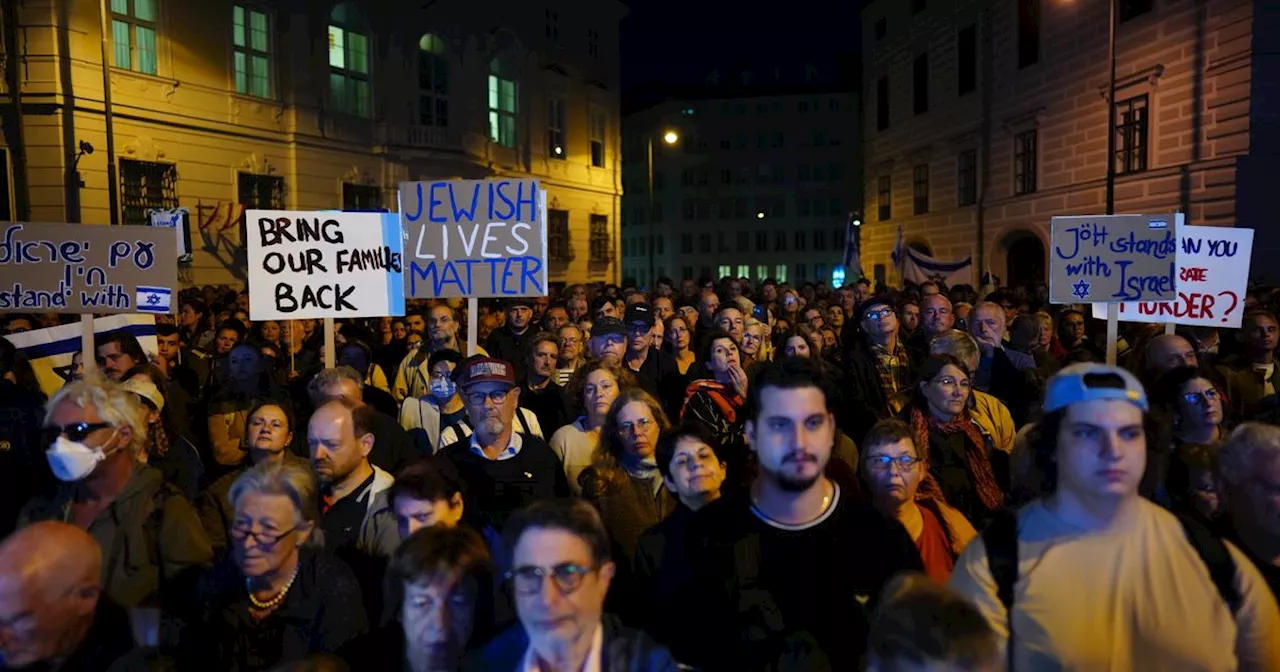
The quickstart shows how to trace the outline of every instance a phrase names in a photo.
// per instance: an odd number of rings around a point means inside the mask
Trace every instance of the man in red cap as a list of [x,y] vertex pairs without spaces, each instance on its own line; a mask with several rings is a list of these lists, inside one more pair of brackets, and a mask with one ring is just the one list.
[[520,390],[516,385],[516,373],[512,364],[504,360],[487,357],[471,357],[457,369],[458,387],[473,430],[471,436],[445,447],[438,458],[452,461],[468,485],[468,504],[472,511],[485,515],[499,528],[511,513],[534,501],[570,495],[569,486],[557,456],[543,440],[514,430],[513,421],[519,402]]

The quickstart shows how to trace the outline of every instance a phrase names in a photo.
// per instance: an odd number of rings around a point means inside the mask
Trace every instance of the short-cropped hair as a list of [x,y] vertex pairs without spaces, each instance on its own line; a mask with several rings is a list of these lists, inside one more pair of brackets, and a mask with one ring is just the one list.
[[476,626],[486,620],[479,617],[486,607],[492,608],[492,588],[494,584],[495,568],[489,549],[481,536],[467,526],[444,527],[434,526],[420,529],[401,542],[390,559],[384,578],[384,609],[382,620],[385,626],[395,622],[400,613],[407,584],[421,583],[428,584],[442,578],[473,578],[478,589]]
[[763,391],[767,388],[789,389],[816,388],[824,395],[824,406],[828,413],[833,412],[832,402],[833,394],[820,370],[810,358],[800,357],[782,357],[771,363],[763,364],[759,371],[749,383],[746,406],[747,420],[756,421],[761,410],[761,399]]
[[611,560],[611,545],[608,533],[598,510],[585,500],[560,498],[537,501],[515,513],[506,524],[504,535],[508,548],[514,549],[525,532],[532,529],[551,529],[560,530],[576,536],[585,542],[591,550],[593,561],[598,564]]
[[1002,662],[1000,650],[995,634],[983,615],[970,602],[921,573],[903,573],[891,580],[882,593],[881,601],[871,619],[868,643],[868,655],[876,669],[885,672],[922,669],[930,664],[947,664],[949,669],[980,671],[1000,668]]
[[697,422],[686,422],[670,428],[661,433],[656,444],[655,453],[658,469],[664,478],[671,478],[670,464],[674,456],[678,442],[682,439],[692,439],[710,447],[719,462],[724,462],[722,455],[722,446],[705,424]]
[[339,383],[345,380],[349,380],[355,383],[357,389],[363,391],[364,383],[363,375],[350,366],[339,366],[337,367],[324,369],[314,376],[307,385],[308,394],[313,404],[319,406],[325,398],[324,388],[334,383]]
[[464,482],[451,461],[426,458],[422,458],[413,462],[396,474],[394,482],[388,491],[388,502],[394,502],[397,497],[404,496],[414,500],[427,501],[451,500],[454,496],[465,492]]
[[1238,485],[1250,479],[1263,465],[1280,458],[1280,427],[1260,422],[1246,422],[1236,427],[1218,449],[1218,463],[1220,475],[1228,484]]
[[[907,440],[914,442],[913,434],[909,425],[903,421],[895,418],[881,419],[873,425],[859,445],[861,451],[865,453],[872,448]],[[916,450],[923,450],[918,446]],[[927,451],[927,447],[923,449]]]

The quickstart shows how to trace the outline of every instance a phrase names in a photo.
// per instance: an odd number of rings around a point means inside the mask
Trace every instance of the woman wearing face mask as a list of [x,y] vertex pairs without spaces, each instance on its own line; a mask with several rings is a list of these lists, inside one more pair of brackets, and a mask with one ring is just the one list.
[[307,467],[309,462],[291,451],[294,439],[294,417],[288,405],[275,402],[259,402],[249,411],[244,436],[247,459],[235,469],[211,483],[198,501],[200,520],[209,536],[216,553],[220,555],[228,548],[231,541],[227,531],[235,514],[229,498],[230,490],[236,479],[253,466],[270,463],[289,463]]
[[600,440],[600,433],[612,405],[622,391],[634,386],[634,373],[612,362],[594,360],[580,368],[571,380],[566,392],[567,398],[575,405],[578,416],[575,421],[557,430],[550,440],[550,446],[560,458],[573,494],[580,495],[582,491],[579,479],[582,473],[593,462]]
[[428,384],[428,395],[423,397],[406,397],[400,409],[399,418],[401,426],[413,437],[415,444],[424,455],[432,455],[441,448],[440,438],[441,430],[465,419],[466,411],[453,378],[454,369],[463,361],[462,355],[455,350],[443,349],[432,354],[428,360],[429,379]]

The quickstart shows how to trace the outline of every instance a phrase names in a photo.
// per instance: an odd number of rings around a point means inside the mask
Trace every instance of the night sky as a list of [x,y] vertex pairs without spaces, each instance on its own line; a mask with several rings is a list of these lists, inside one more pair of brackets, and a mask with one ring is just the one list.
[[[631,10],[621,23],[622,73],[624,105],[640,103],[639,98],[668,87],[697,86],[716,65],[742,63],[796,65],[833,60],[841,52],[858,52],[860,44],[859,12],[868,0],[791,0],[781,3],[754,3],[724,0],[624,0]],[[758,6],[758,11],[743,11]]]

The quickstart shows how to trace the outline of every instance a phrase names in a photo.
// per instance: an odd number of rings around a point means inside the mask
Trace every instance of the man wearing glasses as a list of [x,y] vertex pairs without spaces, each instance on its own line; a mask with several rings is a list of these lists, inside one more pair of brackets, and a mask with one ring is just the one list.
[[[183,582],[213,564],[213,550],[194,508],[173,486],[166,484],[160,471],[137,460],[137,452],[146,444],[146,413],[138,398],[117,385],[96,377],[64,385],[49,403],[44,422],[48,448],[46,455],[55,476],[63,483],[52,496],[32,499],[19,516],[19,526],[46,519],[65,522],[87,530],[103,550],[103,587],[109,597],[125,607],[160,606],[168,613],[179,613],[184,604],[174,602]],[[150,549],[155,552],[133,553],[126,549]]]
[[452,461],[468,485],[468,501],[477,513],[485,514],[499,527],[512,512],[535,501],[570,494],[568,483],[557,456],[541,438],[517,431],[513,424],[520,398],[514,367],[508,361],[487,357],[472,357],[459,366],[458,385],[472,430],[470,436],[453,442],[442,450],[440,458]]
[[603,613],[605,599],[616,568],[611,556],[611,544],[599,513],[586,501],[562,499],[537,502],[513,516],[504,535],[513,549],[513,569],[505,574],[515,598],[519,625],[502,634],[474,656],[463,669],[499,672],[609,670],[623,672],[674,672],[679,669],[668,651],[642,632],[624,627],[616,617]]
[[899,339],[899,324],[893,302],[889,297],[876,296],[862,302],[856,309],[854,317],[860,328],[861,338],[847,339],[850,348],[845,357],[850,378],[844,388],[850,391],[851,402],[847,420],[843,417],[841,426],[849,436],[862,437],[878,420],[892,416],[890,401],[903,391],[908,389],[916,378],[918,357],[912,357],[905,346]]

